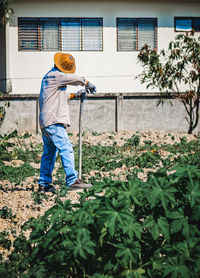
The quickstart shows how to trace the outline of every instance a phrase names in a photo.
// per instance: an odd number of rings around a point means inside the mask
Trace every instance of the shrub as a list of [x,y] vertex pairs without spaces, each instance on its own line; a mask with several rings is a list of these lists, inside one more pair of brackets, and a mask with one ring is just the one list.
[[[58,196],[56,205],[50,209],[41,218],[32,220],[24,226],[24,230],[31,229],[30,239],[26,239],[22,234],[14,240],[13,249],[8,261],[2,261],[1,268],[1,273],[7,273],[7,277],[71,277],[91,277],[96,278],[105,277],[109,278],[134,277],[140,278],[145,277],[190,277],[195,278],[200,277],[200,170],[194,166],[178,166],[173,174],[168,176],[164,168],[156,173],[149,173],[146,183],[136,178],[125,182],[106,179],[98,183],[87,192],[80,193],[80,203],[74,204],[68,200],[62,201]],[[103,190],[104,194],[100,194]]]

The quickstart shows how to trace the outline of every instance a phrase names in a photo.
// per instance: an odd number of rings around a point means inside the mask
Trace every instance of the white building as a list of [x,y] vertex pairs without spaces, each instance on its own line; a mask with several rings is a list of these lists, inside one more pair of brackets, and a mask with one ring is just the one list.
[[[198,37],[200,33],[200,0],[126,0],[122,1],[86,0],[82,1],[56,0],[15,0],[12,21],[6,26],[5,30],[0,29],[0,52],[1,56],[0,71],[0,91],[9,92],[10,98],[13,96],[19,102],[13,101],[7,112],[7,116],[1,128],[1,132],[7,132],[15,128],[31,130],[38,129],[38,106],[29,102],[39,94],[42,77],[46,74],[53,65],[54,54],[59,51],[71,53],[75,57],[77,68],[76,73],[85,77],[97,86],[97,92],[106,95],[104,100],[101,94],[101,100],[92,99],[87,106],[88,120],[86,127],[102,131],[106,130],[133,129],[131,130],[158,129],[187,131],[188,127],[185,117],[184,107],[176,102],[174,109],[170,107],[165,110],[161,107],[156,110],[156,99],[155,95],[151,98],[151,92],[135,78],[143,70],[137,60],[139,49],[145,44],[159,51],[168,48],[169,43],[181,31],[185,32],[194,28]],[[78,111],[74,101],[70,112],[75,120],[75,129],[77,129],[78,117]],[[107,93],[112,93],[113,100],[105,101]],[[122,93],[123,103],[118,97],[117,93]],[[69,92],[79,89],[70,87]],[[26,101],[27,95],[31,97]],[[89,121],[92,117],[94,121]]]
[[39,93],[41,80],[44,74],[52,67],[54,54],[58,51],[69,52],[75,56],[77,67],[77,74],[83,75],[97,85],[98,92],[146,92],[146,87],[141,85],[135,78],[141,71],[141,67],[137,60],[138,50],[145,43],[158,50],[168,47],[169,42],[174,38],[178,27],[185,29],[195,26],[196,31],[200,31],[200,0],[185,1],[177,0],[162,0],[102,1],[89,0],[91,1],[45,0],[41,1],[35,0],[15,0],[14,5],[14,13],[12,21],[6,28],[6,78],[8,82],[8,90],[14,94],[35,94]]

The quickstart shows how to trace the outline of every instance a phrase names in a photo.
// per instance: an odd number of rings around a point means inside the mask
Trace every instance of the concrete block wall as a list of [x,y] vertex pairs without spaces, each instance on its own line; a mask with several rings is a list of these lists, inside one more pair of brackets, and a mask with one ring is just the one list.
[[[178,100],[172,99],[173,107],[169,103],[155,107],[159,97],[155,95],[147,96],[139,94],[126,95],[120,94],[104,94],[93,97],[88,97],[84,104],[82,119],[83,130],[100,132],[124,130],[141,131],[150,130],[163,131],[175,131],[188,132],[188,124],[185,118],[186,114],[184,107]],[[39,111],[38,104],[38,96],[12,96],[9,100],[10,107],[6,109],[6,116],[0,128],[0,133],[2,134],[9,133],[15,129],[16,129],[20,132],[26,131],[31,132],[40,132],[38,122],[38,115]],[[78,131],[79,125],[79,114],[80,104],[79,100],[74,100],[70,102],[70,108],[71,126],[68,131]],[[200,122],[194,133],[197,134],[200,132]],[[2,105],[7,99],[2,99],[0,105]]]

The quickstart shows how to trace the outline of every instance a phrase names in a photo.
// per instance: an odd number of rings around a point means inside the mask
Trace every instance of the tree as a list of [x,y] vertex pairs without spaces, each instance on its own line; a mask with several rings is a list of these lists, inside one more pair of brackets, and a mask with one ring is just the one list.
[[15,0],[0,0],[0,26],[4,26],[10,19],[10,17],[13,13],[12,5],[14,1]]
[[157,105],[164,103],[169,96],[176,98],[184,105],[187,115],[186,119],[189,125],[188,133],[191,134],[196,127],[199,121],[200,84],[200,37],[196,38],[193,31],[189,33],[182,33],[176,36],[175,40],[170,42],[167,51],[163,50],[158,54],[156,51],[149,49],[147,45],[143,47],[138,55],[138,60],[142,63],[143,71],[139,76],[141,83],[148,83],[146,88],[155,88],[159,89],[160,97]]

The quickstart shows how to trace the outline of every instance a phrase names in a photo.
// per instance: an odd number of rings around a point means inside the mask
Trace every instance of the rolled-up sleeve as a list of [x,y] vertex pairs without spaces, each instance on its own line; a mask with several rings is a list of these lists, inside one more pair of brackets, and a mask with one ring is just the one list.
[[57,80],[57,84],[58,82],[59,87],[70,85],[76,86],[81,85],[81,86],[85,85],[85,81],[86,82],[84,77],[81,77],[75,74],[61,74],[56,78]]

